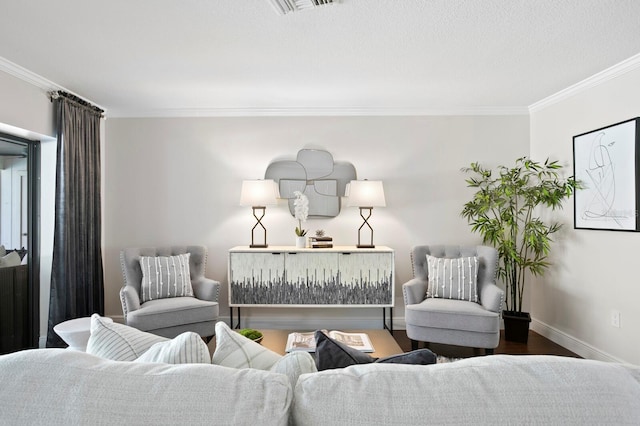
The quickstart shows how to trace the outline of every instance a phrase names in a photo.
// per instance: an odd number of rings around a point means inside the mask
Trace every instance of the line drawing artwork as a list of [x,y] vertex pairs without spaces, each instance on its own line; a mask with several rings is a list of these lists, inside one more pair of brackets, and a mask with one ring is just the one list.
[[615,166],[612,161],[609,149],[615,145],[615,140],[605,145],[602,140],[606,132],[599,132],[593,140],[589,156],[589,162],[588,167],[585,171],[589,178],[588,186],[592,189],[591,194],[591,198],[587,203],[582,213],[583,220],[596,220],[604,218],[610,218],[621,226],[622,225],[618,219],[622,219],[626,216],[616,217],[615,211],[612,211],[615,201],[616,178],[615,173]]
[[575,192],[575,228],[622,230],[636,230],[636,176],[635,163],[637,154],[635,149],[636,119],[574,137],[574,156],[575,176],[584,186]]

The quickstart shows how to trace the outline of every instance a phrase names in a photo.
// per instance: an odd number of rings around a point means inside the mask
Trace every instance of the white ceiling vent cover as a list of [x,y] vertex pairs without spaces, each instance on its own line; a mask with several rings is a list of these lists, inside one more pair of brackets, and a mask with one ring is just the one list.
[[283,15],[291,12],[295,12],[304,9],[314,8],[314,7],[337,3],[340,1],[338,0],[268,0],[273,6],[279,14]]

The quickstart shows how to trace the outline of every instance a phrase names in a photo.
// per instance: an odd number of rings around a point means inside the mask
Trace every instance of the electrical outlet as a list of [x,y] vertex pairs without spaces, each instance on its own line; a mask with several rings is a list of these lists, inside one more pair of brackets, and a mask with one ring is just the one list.
[[611,324],[613,327],[620,328],[620,312],[616,310],[612,310],[614,311],[611,311]]

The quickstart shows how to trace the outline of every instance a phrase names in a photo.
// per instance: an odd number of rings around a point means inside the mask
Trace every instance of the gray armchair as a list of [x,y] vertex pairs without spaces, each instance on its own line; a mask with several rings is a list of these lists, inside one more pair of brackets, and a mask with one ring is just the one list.
[[[219,313],[218,297],[221,283],[204,277],[207,251],[204,246],[173,246],[160,248],[129,248],[122,251],[120,255],[121,263],[124,279],[124,285],[120,291],[120,295],[125,323],[140,330],[166,337],[172,338],[186,331],[193,331],[204,337],[212,337],[215,333],[215,326]],[[141,303],[140,292],[141,292],[142,272],[139,260],[141,256],[172,256],[186,253],[190,253],[189,270],[194,297],[175,297],[152,300]]]
[[[463,246],[423,245],[414,247],[411,254],[414,278],[403,285],[403,293],[405,309],[406,332],[412,343],[412,348],[417,348],[417,341],[438,343],[479,348],[484,348],[490,355],[498,345],[500,338],[500,315],[505,293],[495,284],[498,256],[494,248],[486,246]],[[479,303],[469,301],[439,298],[425,298],[428,286],[427,254],[437,257],[452,258],[477,256],[479,263],[477,280]]]

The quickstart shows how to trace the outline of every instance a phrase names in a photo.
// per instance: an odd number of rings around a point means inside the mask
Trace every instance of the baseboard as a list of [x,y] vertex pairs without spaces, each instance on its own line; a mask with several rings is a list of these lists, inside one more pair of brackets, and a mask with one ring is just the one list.
[[122,324],[124,324],[124,315],[108,315],[113,321]]
[[600,361],[624,363],[624,361],[616,357],[590,345],[570,335],[532,317],[531,329],[546,338],[586,359],[600,360]]

